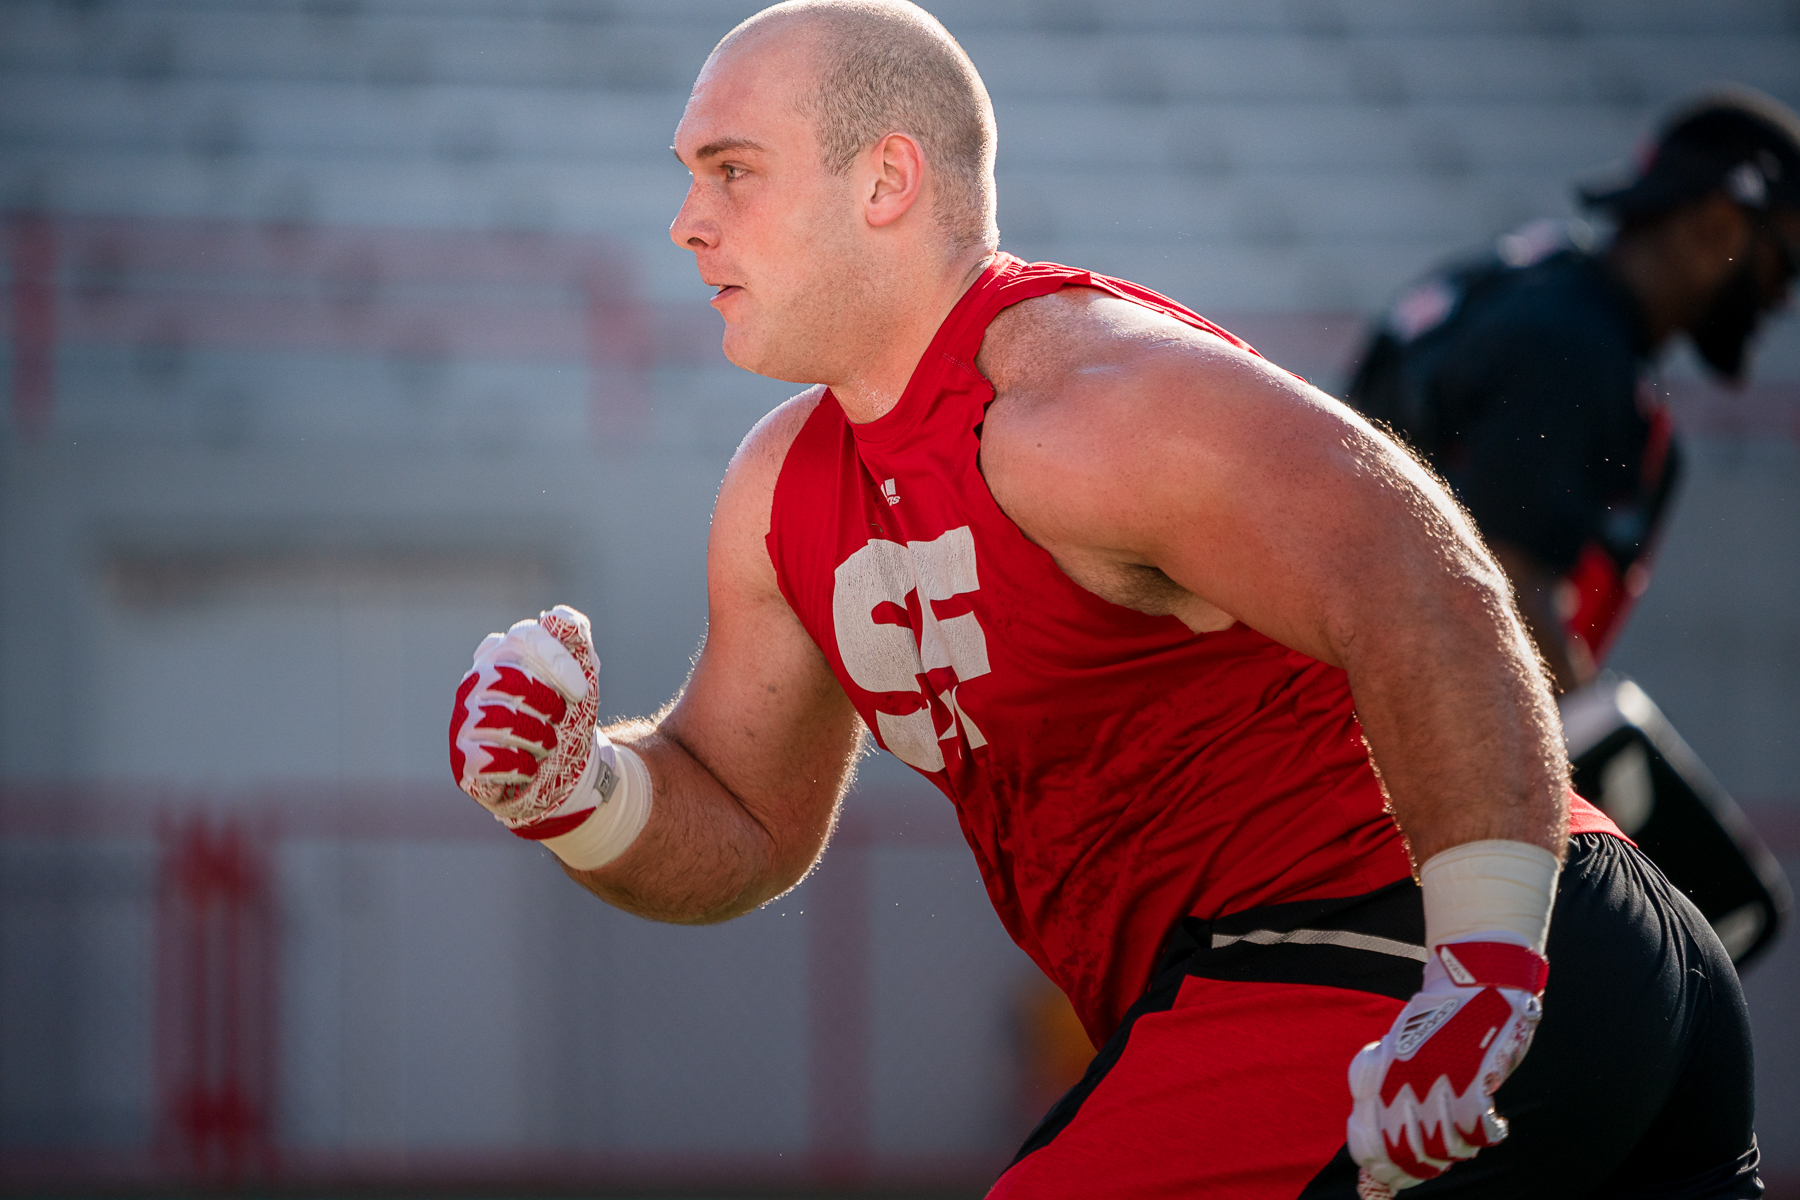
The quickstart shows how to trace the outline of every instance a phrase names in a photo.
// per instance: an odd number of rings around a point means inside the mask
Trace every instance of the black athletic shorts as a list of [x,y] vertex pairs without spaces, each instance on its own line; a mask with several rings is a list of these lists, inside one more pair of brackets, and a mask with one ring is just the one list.
[[[1423,917],[1419,890],[1409,880],[1363,897],[1267,907],[1207,922],[1189,918],[1177,929],[1148,991],[1075,1088],[1053,1108],[990,1195],[1007,1200],[1193,1195],[1226,1200],[1354,1200],[1357,1171],[1342,1142],[1350,1101],[1345,1072],[1354,1049],[1380,1035],[1422,980]],[[1735,971],[1708,923],[1641,853],[1613,836],[1589,833],[1572,838],[1551,925],[1545,1014],[1530,1052],[1495,1097],[1513,1135],[1402,1198],[1748,1200],[1762,1195],[1753,1130],[1752,1059],[1746,1007]]]

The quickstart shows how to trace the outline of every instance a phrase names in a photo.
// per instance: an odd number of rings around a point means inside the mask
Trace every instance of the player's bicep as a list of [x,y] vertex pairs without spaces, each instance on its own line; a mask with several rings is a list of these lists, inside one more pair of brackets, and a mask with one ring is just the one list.
[[707,639],[683,694],[663,724],[729,790],[748,805],[810,804],[830,800],[853,752],[859,730],[856,715],[824,657],[780,596],[713,608]]
[[775,481],[788,441],[778,424],[773,437],[749,438],[728,472],[716,506],[708,550],[709,629],[706,640],[684,693],[662,725],[664,732],[676,739],[790,851],[811,861],[804,844],[823,837],[857,743],[861,725],[826,660],[780,592],[765,543]]
[[1340,403],[1263,362],[1230,350],[1208,356],[1204,372],[1179,395],[1164,390],[1159,421],[1181,432],[1145,443],[1145,554],[1173,580],[1266,635],[1322,660],[1343,665],[1352,641],[1388,635],[1390,628],[1457,608],[1487,605],[1505,585],[1460,510],[1436,481],[1409,456]]

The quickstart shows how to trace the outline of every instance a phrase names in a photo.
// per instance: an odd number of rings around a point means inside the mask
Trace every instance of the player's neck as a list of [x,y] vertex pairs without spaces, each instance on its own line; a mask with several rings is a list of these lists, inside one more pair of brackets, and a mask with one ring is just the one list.
[[1653,352],[1659,350],[1681,326],[1690,306],[1685,290],[1667,267],[1666,255],[1653,239],[1643,235],[1622,236],[1606,251],[1605,262],[1615,278],[1636,299],[1643,321],[1645,334]]
[[867,327],[869,334],[863,341],[863,351],[848,358],[842,378],[825,381],[850,421],[859,425],[883,417],[897,405],[917,365],[949,313],[992,259],[992,254],[983,250],[972,259],[960,259],[956,267],[932,278],[918,281],[913,287],[887,293]]

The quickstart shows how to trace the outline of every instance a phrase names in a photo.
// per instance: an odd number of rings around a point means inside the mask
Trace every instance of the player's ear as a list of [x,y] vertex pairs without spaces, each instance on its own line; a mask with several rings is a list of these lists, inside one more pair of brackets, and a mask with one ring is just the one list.
[[909,211],[918,200],[924,186],[925,158],[917,141],[907,134],[896,132],[882,137],[865,152],[866,188],[864,195],[865,217],[871,226],[879,228],[892,224]]

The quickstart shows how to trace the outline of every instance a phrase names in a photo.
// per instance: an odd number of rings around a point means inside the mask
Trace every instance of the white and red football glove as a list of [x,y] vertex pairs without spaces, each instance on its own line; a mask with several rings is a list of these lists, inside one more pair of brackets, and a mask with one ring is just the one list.
[[1507,1137],[1507,1122],[1494,1109],[1491,1097],[1526,1054],[1539,1020],[1548,964],[1543,956],[1500,933],[1489,941],[1479,934],[1434,946],[1425,968],[1422,988],[1404,1008],[1385,1037],[1361,1049],[1348,1070],[1354,1106],[1347,1128],[1348,1150],[1362,1168],[1358,1194],[1365,1200],[1386,1200],[1396,1190],[1424,1182]]
[[598,661],[587,616],[560,604],[536,619],[517,622],[504,634],[489,634],[476,649],[473,666],[458,688],[449,731],[451,768],[459,786],[517,835],[537,841],[568,833],[593,813],[600,798],[591,787],[578,788],[596,755]]

